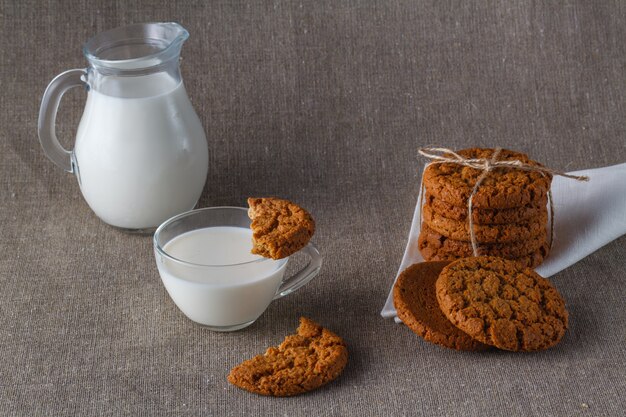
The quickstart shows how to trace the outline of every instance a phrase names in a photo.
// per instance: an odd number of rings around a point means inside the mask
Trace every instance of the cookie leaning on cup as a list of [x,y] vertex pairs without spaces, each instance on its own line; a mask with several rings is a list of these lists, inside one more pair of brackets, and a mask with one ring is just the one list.
[[269,197],[267,198],[248,198],[249,209],[248,213],[252,222],[250,226],[253,232],[253,246],[252,253],[274,259],[280,259],[291,255],[306,246],[315,231],[315,223],[311,215],[303,208],[290,201],[283,199]]

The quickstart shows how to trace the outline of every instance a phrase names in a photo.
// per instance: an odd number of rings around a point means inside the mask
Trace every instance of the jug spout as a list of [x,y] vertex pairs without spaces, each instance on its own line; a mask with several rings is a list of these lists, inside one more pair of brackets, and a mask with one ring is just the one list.
[[130,75],[140,73],[148,73],[178,58],[184,41],[189,37],[189,33],[178,23],[171,22],[167,23],[154,23],[136,24],[110,30],[99,34],[91,38],[84,44],[83,52],[93,68],[103,73],[111,73],[119,75]]
[[179,24],[175,22],[169,22],[167,23],[156,23],[154,24],[157,29],[157,33],[163,34],[162,35],[166,45],[166,49],[170,50],[178,56],[182,47],[183,43],[187,40],[189,36],[189,32],[183,27]]

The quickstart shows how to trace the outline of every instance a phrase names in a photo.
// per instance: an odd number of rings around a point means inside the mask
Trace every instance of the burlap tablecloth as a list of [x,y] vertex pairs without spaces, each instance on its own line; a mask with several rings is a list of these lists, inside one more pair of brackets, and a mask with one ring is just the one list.
[[[478,145],[502,146],[524,151],[555,169],[572,170],[626,162],[626,8],[624,2],[561,1],[557,2],[279,1],[163,2],[47,2],[2,0],[0,14],[2,28],[0,142],[0,415],[47,416],[72,415],[319,415],[622,416],[626,405],[626,316],[625,237],[617,240],[552,278],[566,300],[571,316],[570,329],[560,345],[544,353],[458,353],[425,343],[406,328],[378,315],[402,255],[418,190],[418,147],[433,144],[456,148]],[[40,98],[51,77],[66,69],[86,66],[80,45],[95,33],[131,22],[178,21],[192,33],[183,49],[182,72],[188,91],[207,132],[210,153],[208,180],[200,205],[244,205],[247,196],[280,195],[307,206],[319,222],[315,240],[326,259],[321,275],[298,292],[274,303],[253,326],[232,334],[213,333],[193,324],[176,309],[158,278],[149,237],[124,234],[100,222],[82,199],[75,179],[47,161],[38,144],[36,126]],[[232,366],[278,342],[295,328],[300,315],[311,317],[342,335],[350,346],[350,363],[339,380],[309,395],[285,399],[265,398],[242,391],[227,383],[225,376]],[[58,121],[60,134],[70,147],[84,102],[85,92],[73,91],[63,100]]]

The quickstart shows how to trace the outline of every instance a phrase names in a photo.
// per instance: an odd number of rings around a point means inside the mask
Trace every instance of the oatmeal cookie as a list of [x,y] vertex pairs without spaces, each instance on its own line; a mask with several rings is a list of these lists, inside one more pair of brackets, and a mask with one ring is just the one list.
[[[496,256],[507,259],[514,262],[519,266],[525,268],[535,268],[542,264],[549,253],[549,244],[544,241],[538,249],[529,254],[517,257],[511,257],[496,255],[490,255],[479,252],[482,256]],[[430,247],[427,242],[425,246],[421,246],[418,240],[418,246],[421,253],[425,260],[432,261],[455,260],[473,256],[472,252],[468,255],[462,256],[457,254]]]
[[475,340],[457,328],[444,316],[439,307],[435,290],[435,283],[441,270],[451,261],[444,261],[440,262],[424,262],[412,265],[402,272],[394,285],[393,292],[393,301],[399,318],[414,332],[429,342],[456,350],[473,351],[487,349],[489,346]]
[[461,259],[450,264],[443,269],[435,285],[439,306],[447,318],[457,327],[479,341],[503,349],[513,351],[533,351],[547,349],[557,344],[563,337],[568,325],[568,316],[563,299],[549,281],[528,268],[522,268],[514,262],[495,257],[476,257]]
[[[478,208],[505,209],[537,204],[545,199],[551,184],[552,175],[512,168],[499,167],[492,170],[482,182],[473,199],[473,207]],[[423,181],[427,193],[452,205],[466,207],[476,181],[483,171],[473,168],[452,163],[430,163],[425,170]],[[465,158],[488,159],[492,157],[495,149],[472,148],[456,152]],[[502,149],[497,160],[518,160],[526,164],[538,166],[542,165],[529,159],[525,154]]]
[[250,226],[253,232],[253,246],[252,253],[274,259],[285,258],[298,251],[308,244],[315,231],[315,222],[309,213],[299,206],[287,200],[275,198],[248,198],[249,208],[248,213],[252,222]]
[[[523,206],[507,209],[502,209],[472,208],[472,219],[475,224],[497,224],[522,223],[547,213],[547,197],[537,199],[538,202]],[[468,206],[457,206],[450,204],[443,200],[436,198],[428,193],[425,193],[425,205],[428,205],[432,211],[443,217],[463,222],[468,222]]]
[[233,368],[228,376],[228,381],[240,388],[262,395],[277,396],[291,396],[304,393],[320,387],[330,382],[338,377],[346,366],[348,358],[348,351],[345,343],[340,337],[307,318],[301,317],[299,326],[295,335],[289,335],[279,346],[268,348],[265,354],[256,356]]
[[[477,242],[484,243],[503,243],[523,241],[535,238],[546,233],[547,216],[547,212],[538,217],[530,219],[524,223],[490,225],[478,224],[474,224],[473,229]],[[469,242],[471,240],[469,223],[448,219],[436,213],[427,205],[422,208],[422,216],[423,222],[438,233],[451,239]]]
[[[473,250],[470,242],[462,241],[451,239],[433,230],[425,222],[421,227],[418,242],[418,247],[425,259],[430,260],[434,257],[439,257],[446,260],[446,256],[450,256],[454,259],[465,257],[473,256]],[[526,256],[537,251],[547,243],[547,231],[544,229],[543,233],[533,238],[523,241],[504,243],[478,244],[478,253],[481,255],[496,256],[509,259]]]

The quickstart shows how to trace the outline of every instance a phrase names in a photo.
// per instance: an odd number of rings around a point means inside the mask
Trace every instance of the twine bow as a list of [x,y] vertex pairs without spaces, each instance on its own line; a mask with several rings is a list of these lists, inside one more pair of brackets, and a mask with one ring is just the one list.
[[[447,148],[422,148],[418,150],[419,154],[433,161],[425,166],[422,175],[420,191],[420,199],[423,205],[424,184],[423,175],[428,165],[433,164],[450,163],[473,168],[482,171],[475,184],[468,200],[468,214],[470,238],[474,257],[478,255],[478,245],[474,231],[473,212],[473,198],[483,181],[494,168],[507,168],[539,173],[543,176],[548,175],[555,175],[580,181],[589,181],[589,177],[572,175],[546,167],[527,164],[519,160],[506,160],[498,161],[497,159],[502,149],[498,147],[494,151],[491,158],[465,158],[452,150]],[[554,207],[551,190],[548,188],[548,199],[550,206],[550,239],[549,246],[552,247],[554,232]],[[420,210],[420,225],[421,223],[421,208]]]

